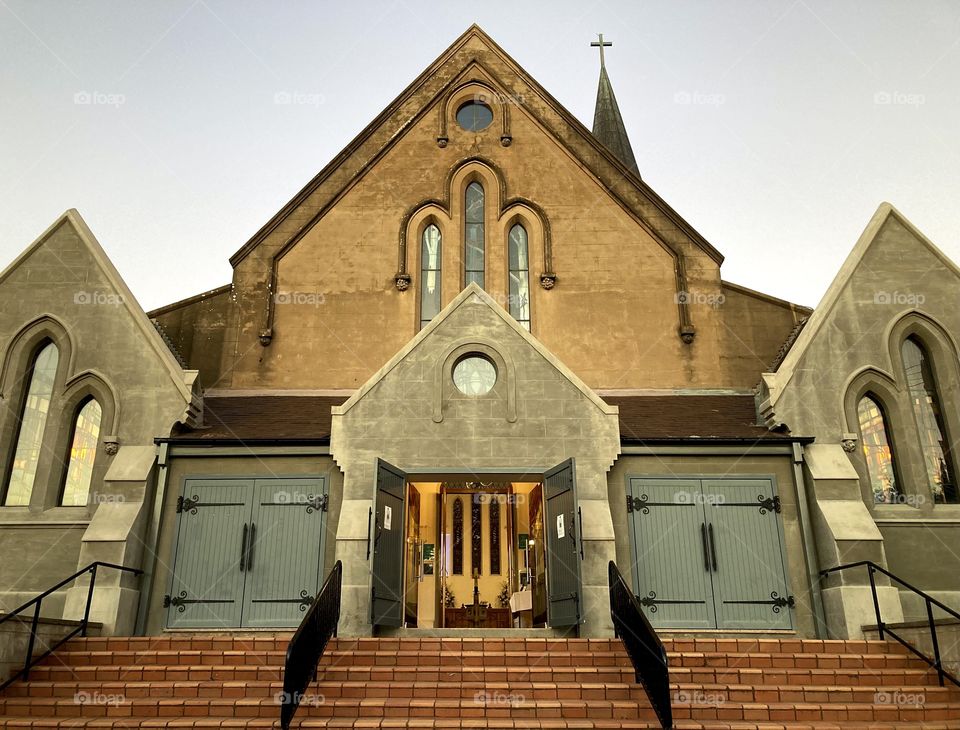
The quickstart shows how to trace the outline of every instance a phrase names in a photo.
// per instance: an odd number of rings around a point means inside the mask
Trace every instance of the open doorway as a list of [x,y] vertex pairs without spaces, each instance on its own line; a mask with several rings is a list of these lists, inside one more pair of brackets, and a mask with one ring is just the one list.
[[430,482],[416,481],[407,483],[407,517],[404,567],[405,571],[404,622],[407,627],[430,628],[500,628],[545,626],[547,621],[546,558],[543,531],[542,483],[470,479]]
[[583,556],[572,459],[542,473],[488,474],[478,473],[409,474],[379,459],[377,469],[376,501],[372,516],[372,570],[371,621],[375,626],[429,629],[498,629],[572,626],[581,623],[580,562]]

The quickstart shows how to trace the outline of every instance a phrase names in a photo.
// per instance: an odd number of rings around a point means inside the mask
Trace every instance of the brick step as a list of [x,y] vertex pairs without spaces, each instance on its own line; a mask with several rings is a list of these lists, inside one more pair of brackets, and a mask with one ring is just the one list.
[[[631,701],[571,700],[517,700],[493,698],[484,701],[447,699],[340,699],[321,701],[308,692],[298,713],[298,718],[392,718],[527,719],[622,719],[652,721],[656,719],[652,709],[646,703]],[[820,703],[798,702],[742,703],[727,701],[713,701],[703,704],[675,703],[673,710],[675,719],[762,722],[915,722],[960,721],[960,704],[928,702],[916,706],[878,703]],[[278,703],[275,699],[131,699],[119,704],[106,702],[81,703],[68,700],[41,698],[9,698],[0,702],[0,715],[23,717],[107,717],[123,718],[256,717],[277,719]]]
[[[780,669],[737,667],[679,667],[671,666],[670,671],[671,682],[681,684],[747,684],[757,686],[835,686],[872,687],[880,683],[886,686],[930,686],[939,683],[935,670],[918,668],[894,669],[886,668],[879,674],[859,669],[802,669],[792,668]],[[633,673],[631,669],[620,674],[625,682],[633,681]]]
[[[396,682],[330,681],[323,679],[311,684],[308,694],[327,700],[346,698],[423,698],[474,700],[481,696],[543,700],[629,700],[644,703],[646,696],[642,687],[634,683],[536,682]],[[899,697],[922,697],[925,703],[960,702],[960,689],[890,684],[887,677],[875,678],[875,686],[806,685],[778,687],[749,684],[673,682],[671,686],[675,702],[682,704],[706,701],[721,703],[793,702],[810,703],[884,703],[884,699],[894,700]],[[69,699],[78,703],[114,700],[157,699],[282,698],[283,685],[281,681],[265,682],[42,682],[30,681],[12,686],[5,695],[10,698]]]
[[746,653],[700,653],[687,652],[669,656],[670,669],[682,667],[715,667],[775,669],[921,669],[929,665],[913,655],[892,653],[882,654],[830,654],[800,653],[791,655],[781,654]]

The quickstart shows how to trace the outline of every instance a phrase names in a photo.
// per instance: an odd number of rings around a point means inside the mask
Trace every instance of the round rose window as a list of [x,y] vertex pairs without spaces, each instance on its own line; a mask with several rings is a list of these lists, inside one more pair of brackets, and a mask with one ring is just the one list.
[[477,354],[471,354],[460,359],[456,364],[453,370],[453,381],[458,390],[468,396],[479,396],[489,393],[493,388],[497,379],[497,374],[495,366],[487,357]]
[[464,129],[470,131],[479,131],[484,129],[492,123],[493,119],[493,114],[491,109],[486,105],[476,101],[471,101],[461,106],[457,111],[456,118],[459,125]]

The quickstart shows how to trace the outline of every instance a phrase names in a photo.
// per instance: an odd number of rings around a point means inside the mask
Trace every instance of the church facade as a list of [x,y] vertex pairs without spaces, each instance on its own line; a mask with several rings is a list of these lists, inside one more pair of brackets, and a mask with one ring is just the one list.
[[[467,30],[344,150],[232,256],[229,285],[144,313],[77,212],[67,211],[0,275],[0,551],[23,558],[0,562],[0,607],[13,608],[95,559],[141,568],[143,576],[105,573],[97,581],[93,615],[112,634],[295,627],[336,561],[343,563],[342,635],[447,629],[540,627],[587,636],[609,636],[608,565],[615,561],[659,630],[856,637],[874,616],[866,573],[820,578],[821,569],[870,559],[951,605],[960,605],[960,505],[952,443],[960,431],[960,270],[891,205],[880,205],[819,306],[813,310],[723,280],[721,255],[642,179],[603,63],[592,132],[583,126],[476,25]],[[918,618],[922,608],[887,583],[877,589],[886,620]],[[74,616],[88,592],[81,583],[50,602],[52,615]]]

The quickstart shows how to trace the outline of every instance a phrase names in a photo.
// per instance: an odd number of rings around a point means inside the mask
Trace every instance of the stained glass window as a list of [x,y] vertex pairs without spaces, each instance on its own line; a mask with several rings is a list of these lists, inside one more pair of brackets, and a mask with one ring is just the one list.
[[464,281],[465,285],[475,281],[482,289],[484,285],[484,191],[482,185],[476,182],[471,182],[467,187],[465,195],[465,249],[464,266],[465,274]]
[[61,501],[63,506],[85,506],[88,501],[99,437],[102,413],[100,404],[92,398],[85,402],[78,412],[74,421],[68,464]]
[[41,349],[34,360],[27,392],[21,411],[19,426],[9,479],[4,499],[4,506],[29,505],[41,452],[43,434],[50,406],[59,359],[59,351],[51,341]]
[[453,506],[453,530],[452,563],[452,572],[456,575],[463,575],[463,538],[464,534],[463,515],[463,503],[461,498],[457,497],[454,501]]
[[866,461],[875,503],[897,503],[901,493],[897,482],[894,464],[894,457],[889,436],[889,429],[884,412],[879,402],[868,394],[861,398],[858,405],[858,415],[863,453]]
[[936,503],[958,502],[957,485],[940,401],[929,356],[920,342],[915,337],[909,337],[903,343],[901,350],[908,388],[919,432],[923,459],[931,493]]
[[441,305],[441,264],[442,242],[440,230],[436,225],[431,224],[423,231],[421,244],[420,315],[420,321],[421,329],[425,326],[439,313]]
[[471,575],[482,575],[482,505],[477,495],[473,495],[471,502]]
[[490,574],[497,575],[501,574],[500,525],[500,503],[498,500],[498,495],[492,495],[489,510],[490,534]]
[[510,230],[508,243],[509,253],[509,312],[525,329],[530,330],[530,306],[528,244],[527,232],[522,225],[516,224]]
[[458,390],[466,395],[477,396],[484,395],[492,390],[497,380],[496,368],[490,360],[480,355],[472,355],[463,358],[456,363],[453,370],[453,377],[454,383]]

